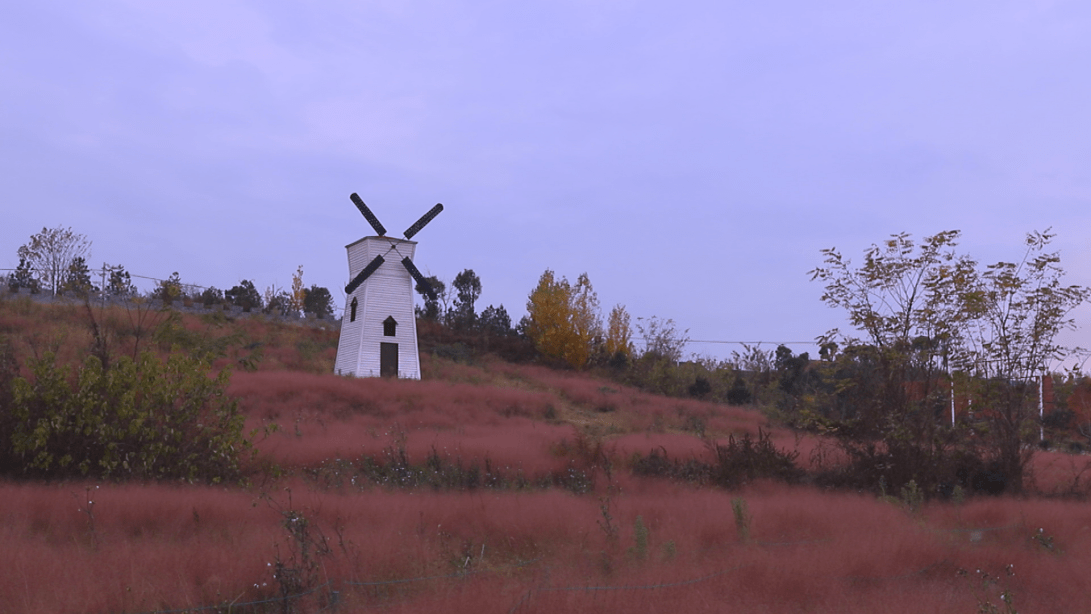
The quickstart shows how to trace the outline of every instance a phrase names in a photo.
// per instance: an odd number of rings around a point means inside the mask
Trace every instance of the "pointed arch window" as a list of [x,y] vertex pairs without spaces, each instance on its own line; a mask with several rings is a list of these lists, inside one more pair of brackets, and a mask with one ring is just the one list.
[[356,319],[358,303],[357,298],[354,297],[350,304],[350,322],[355,322]]
[[384,332],[384,336],[392,337],[396,336],[396,329],[397,323],[392,316],[388,316],[388,318],[383,321]]

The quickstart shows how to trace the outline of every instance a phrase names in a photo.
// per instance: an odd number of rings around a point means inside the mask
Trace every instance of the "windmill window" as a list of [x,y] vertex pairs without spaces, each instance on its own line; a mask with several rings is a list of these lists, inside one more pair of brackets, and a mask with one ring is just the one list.
[[356,318],[358,303],[357,299],[354,297],[350,305],[350,322],[355,322]]
[[388,316],[388,318],[383,321],[384,332],[384,336],[392,337],[396,335],[396,329],[397,323],[392,316]]

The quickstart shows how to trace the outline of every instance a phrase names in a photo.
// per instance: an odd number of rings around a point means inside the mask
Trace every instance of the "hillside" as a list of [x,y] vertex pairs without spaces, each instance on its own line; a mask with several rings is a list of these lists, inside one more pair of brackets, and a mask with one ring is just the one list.
[[14,475],[0,486],[0,529],[8,556],[0,560],[0,612],[150,612],[216,606],[212,611],[348,611],[551,612],[555,611],[968,612],[1010,601],[1019,612],[1078,611],[1086,604],[1091,518],[1085,506],[1087,457],[1039,453],[1035,495],[926,501],[911,488],[882,497],[824,486],[839,457],[831,442],[772,422],[757,409],[649,394],[606,378],[527,363],[510,363],[490,353],[436,351],[437,343],[422,342],[423,381],[342,378],[331,374],[337,339],[335,329],[223,315],[196,315],[117,307],[105,310],[0,300],[0,334],[20,375],[28,376],[27,361],[53,351],[61,364],[76,365],[103,343],[112,360],[139,353],[204,355],[216,370],[232,368],[226,392],[237,404],[258,453],[244,460],[242,484],[206,485],[169,480],[41,480]]

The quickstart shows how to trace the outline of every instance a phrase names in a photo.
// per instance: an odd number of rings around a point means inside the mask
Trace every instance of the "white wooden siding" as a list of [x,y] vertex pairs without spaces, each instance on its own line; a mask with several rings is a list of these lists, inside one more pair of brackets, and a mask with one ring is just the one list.
[[[413,258],[416,242],[386,237],[366,237],[347,246],[350,281],[379,254],[383,256],[385,262],[346,299],[346,309],[342,323],[335,368],[336,373],[361,377],[377,377],[380,373],[380,344],[384,342],[398,343],[398,376],[402,378],[421,379],[414,310],[414,281],[400,261],[405,257]],[[396,334],[393,338],[384,336],[383,321],[390,316],[397,322]],[[351,303],[354,297],[358,302],[356,322],[350,322]]]

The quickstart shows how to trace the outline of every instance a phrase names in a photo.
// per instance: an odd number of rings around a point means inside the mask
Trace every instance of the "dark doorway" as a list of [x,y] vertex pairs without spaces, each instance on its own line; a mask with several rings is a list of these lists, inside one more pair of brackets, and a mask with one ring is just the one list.
[[398,378],[398,344],[394,343],[384,343],[380,343],[380,376]]

